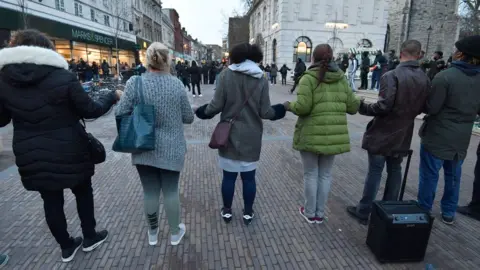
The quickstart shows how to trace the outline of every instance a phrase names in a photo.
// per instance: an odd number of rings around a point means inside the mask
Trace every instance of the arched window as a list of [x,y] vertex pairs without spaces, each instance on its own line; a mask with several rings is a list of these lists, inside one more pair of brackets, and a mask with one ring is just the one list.
[[267,9],[265,6],[263,9],[263,19],[262,23],[263,25],[262,30],[264,31],[266,30],[267,16]]
[[312,44],[311,40],[307,37],[306,36],[302,36],[298,38],[297,38],[295,42],[294,43],[294,47],[293,62],[296,62],[298,58],[302,59],[305,62],[311,62],[311,56]]
[[360,48],[372,48],[373,46],[372,42],[370,40],[366,39],[362,39],[357,43],[357,47]]
[[334,38],[329,39],[327,43],[328,44],[331,46],[334,52],[338,49],[342,49],[344,46],[342,40],[338,38],[334,37]]
[[273,40],[272,49],[272,62],[275,63],[276,63],[277,47],[277,40],[275,39]]

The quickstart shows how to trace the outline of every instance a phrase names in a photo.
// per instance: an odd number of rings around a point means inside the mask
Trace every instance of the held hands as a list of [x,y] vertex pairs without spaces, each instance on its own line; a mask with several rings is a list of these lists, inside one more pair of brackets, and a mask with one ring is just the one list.
[[117,90],[115,91],[116,101],[119,101],[121,98],[123,94],[123,91],[119,90]]
[[284,102],[283,105],[286,111],[290,111],[290,102],[288,101],[286,102]]

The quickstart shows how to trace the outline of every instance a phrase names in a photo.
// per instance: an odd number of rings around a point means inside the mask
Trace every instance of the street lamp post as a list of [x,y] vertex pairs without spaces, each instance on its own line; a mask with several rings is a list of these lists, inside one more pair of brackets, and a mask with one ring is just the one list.
[[338,18],[338,14],[336,11],[335,20],[332,24],[332,22],[327,22],[325,25],[326,28],[333,28],[333,40],[332,49],[335,53],[338,31],[340,29],[346,29],[350,26],[348,24],[344,23],[339,23],[337,19]]
[[430,38],[431,33],[433,30],[432,26],[430,25],[427,30],[427,42],[426,46],[425,53],[428,57],[428,50],[429,46]]

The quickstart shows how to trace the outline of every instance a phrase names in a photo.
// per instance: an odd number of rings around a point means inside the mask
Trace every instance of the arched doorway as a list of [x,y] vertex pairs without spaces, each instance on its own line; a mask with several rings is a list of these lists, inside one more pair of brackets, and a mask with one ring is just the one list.
[[299,58],[301,59],[305,62],[311,62],[311,56],[312,44],[311,40],[307,37],[306,36],[302,36],[298,38],[297,38],[294,43],[294,47],[293,62],[297,62],[298,57]]
[[272,63],[276,63],[277,49],[277,41],[278,40],[274,39],[272,45]]

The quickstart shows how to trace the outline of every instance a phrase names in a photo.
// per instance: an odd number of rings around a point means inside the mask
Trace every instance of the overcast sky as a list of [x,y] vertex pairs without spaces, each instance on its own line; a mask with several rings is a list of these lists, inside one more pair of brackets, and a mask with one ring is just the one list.
[[228,21],[227,17],[231,15],[233,10],[243,11],[241,0],[162,0],[162,4],[163,8],[175,8],[179,14],[181,24],[193,38],[196,38],[205,44],[216,44],[221,45],[223,35],[227,34],[228,24],[227,26]]

